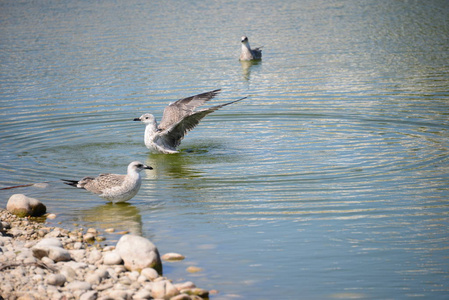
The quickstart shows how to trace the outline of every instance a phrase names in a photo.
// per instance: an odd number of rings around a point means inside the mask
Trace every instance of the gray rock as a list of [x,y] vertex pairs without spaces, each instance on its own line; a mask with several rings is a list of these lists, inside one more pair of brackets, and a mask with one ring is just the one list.
[[162,266],[158,250],[155,245],[145,238],[135,235],[128,234],[121,237],[116,246],[116,250],[117,252],[123,260],[126,268],[131,271],[135,270],[140,271],[145,268],[149,267],[154,269],[160,274],[162,274]]
[[54,261],[56,262],[63,261],[67,261],[71,260],[71,258],[70,254],[66,249],[55,247],[49,247],[49,252],[48,257]]
[[66,250],[62,248],[62,244],[60,240],[56,238],[44,238],[32,248],[33,256],[41,260],[44,257],[48,257],[56,262],[61,261],[67,261],[71,260],[70,253]]
[[113,251],[112,252],[108,252],[104,253],[103,258],[103,263],[106,265],[113,265],[122,264],[123,262],[122,258],[120,256],[117,252]]
[[46,213],[46,206],[37,199],[28,197],[22,194],[13,194],[9,199],[7,205],[7,210],[16,215],[20,217],[31,216],[40,216]]
[[57,286],[62,286],[66,282],[66,278],[64,275],[60,274],[50,274],[47,278],[46,282],[48,283],[46,284]]

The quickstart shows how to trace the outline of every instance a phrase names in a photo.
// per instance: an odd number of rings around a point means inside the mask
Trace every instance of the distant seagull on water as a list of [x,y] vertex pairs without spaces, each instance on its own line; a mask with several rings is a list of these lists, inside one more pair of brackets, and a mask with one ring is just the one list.
[[252,49],[250,48],[248,37],[244,36],[242,36],[241,41],[242,44],[240,57],[240,61],[244,61],[259,60],[262,58],[262,52],[261,47],[256,48]]
[[195,111],[195,109],[210,100],[220,92],[220,89],[211,91],[182,99],[168,105],[164,110],[163,116],[159,126],[153,115],[148,113],[144,114],[139,118],[135,118],[134,121],[140,121],[146,125],[144,140],[146,147],[155,153],[173,154],[179,152],[176,148],[180,145],[181,141],[188,132],[198,125],[201,119],[213,112],[223,107],[247,98],[246,97],[230,102]]
[[126,175],[112,174],[101,174],[97,177],[85,177],[78,181],[62,179],[64,183],[78,188],[85,189],[96,194],[105,199],[114,203],[124,202],[129,200],[137,194],[141,185],[141,179],[140,172],[145,169],[154,169],[151,167],[145,165],[137,161],[129,163]]

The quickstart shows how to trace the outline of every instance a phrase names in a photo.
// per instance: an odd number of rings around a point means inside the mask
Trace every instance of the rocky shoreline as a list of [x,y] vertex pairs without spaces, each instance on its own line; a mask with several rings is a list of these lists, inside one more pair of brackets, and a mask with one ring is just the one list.
[[[192,300],[208,299],[209,291],[196,287],[194,283],[188,282],[175,283],[159,274],[161,270],[156,271],[157,267],[153,268],[147,267],[134,269],[128,265],[126,259],[117,254],[120,241],[114,246],[106,246],[94,241],[103,240],[98,231],[92,228],[86,231],[80,228],[71,231],[63,228],[50,226],[44,223],[37,222],[30,218],[20,218],[0,208],[0,299],[11,300],[27,300],[50,299],[54,300],[71,299],[90,300],[149,299]],[[121,237],[131,239],[132,235],[125,235]],[[172,254],[175,260],[181,257]],[[145,240],[144,238],[135,236],[140,239]]]

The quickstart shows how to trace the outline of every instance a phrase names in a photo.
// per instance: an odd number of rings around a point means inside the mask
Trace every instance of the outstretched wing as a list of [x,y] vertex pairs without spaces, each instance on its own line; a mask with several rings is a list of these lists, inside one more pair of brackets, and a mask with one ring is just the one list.
[[215,97],[222,89],[218,89],[212,91],[181,99],[167,106],[164,110],[163,116],[159,126],[158,126],[160,130],[165,130],[171,127],[175,124],[179,122],[187,116],[192,114],[195,108],[196,108]]
[[180,144],[186,133],[194,128],[199,124],[200,120],[209,114],[223,107],[242,100],[248,98],[246,97],[239,99],[234,101],[219,105],[215,106],[195,112],[182,119],[171,127],[160,133],[160,135],[165,144],[174,148],[176,148]]

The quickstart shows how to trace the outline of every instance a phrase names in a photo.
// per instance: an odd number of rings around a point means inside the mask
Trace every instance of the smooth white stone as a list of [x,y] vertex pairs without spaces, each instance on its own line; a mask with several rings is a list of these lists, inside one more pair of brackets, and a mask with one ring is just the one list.
[[155,269],[162,275],[162,266],[160,258],[159,253],[156,247],[152,242],[145,238],[136,235],[132,235],[128,234],[121,237],[116,246],[116,250],[117,252],[123,260],[126,268],[129,270],[135,270],[140,271],[146,267],[150,267]]

